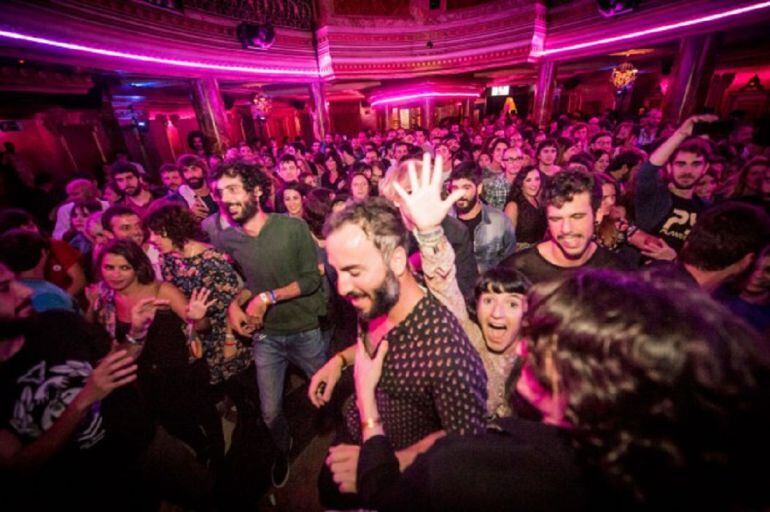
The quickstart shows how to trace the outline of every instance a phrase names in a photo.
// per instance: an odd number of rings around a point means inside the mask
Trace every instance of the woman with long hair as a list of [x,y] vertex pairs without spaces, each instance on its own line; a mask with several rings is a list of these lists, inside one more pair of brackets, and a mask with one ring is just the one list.
[[321,178],[321,185],[322,187],[337,191],[343,190],[346,186],[346,170],[340,156],[335,151],[329,151],[326,155],[323,161],[324,169]]
[[522,250],[540,242],[545,234],[547,227],[547,223],[542,198],[546,176],[534,166],[527,166],[518,173],[511,187],[504,211],[516,229],[517,251]]

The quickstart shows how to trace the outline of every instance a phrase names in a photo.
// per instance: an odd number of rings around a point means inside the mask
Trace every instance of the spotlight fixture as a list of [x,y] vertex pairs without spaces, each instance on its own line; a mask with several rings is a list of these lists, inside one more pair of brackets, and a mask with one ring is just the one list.
[[428,40],[426,44],[426,47],[429,49],[433,49],[434,45],[435,44],[431,41],[433,40]]
[[265,50],[270,48],[275,41],[276,34],[275,30],[270,22],[264,24],[244,23],[238,25],[236,32],[238,38],[244,49],[258,49]]
[[637,0],[597,0],[597,6],[600,13],[605,17],[609,17],[634,11],[637,5]]

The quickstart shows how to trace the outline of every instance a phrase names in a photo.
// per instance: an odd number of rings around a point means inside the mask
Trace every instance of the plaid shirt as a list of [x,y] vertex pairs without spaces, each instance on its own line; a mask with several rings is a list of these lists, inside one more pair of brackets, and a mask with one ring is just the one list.
[[503,173],[491,174],[483,180],[483,200],[489,205],[500,210],[504,209],[509,192],[510,186],[504,177]]

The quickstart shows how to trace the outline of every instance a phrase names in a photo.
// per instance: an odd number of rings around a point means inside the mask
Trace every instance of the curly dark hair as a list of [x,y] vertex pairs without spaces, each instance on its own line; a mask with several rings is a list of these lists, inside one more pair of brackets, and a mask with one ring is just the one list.
[[154,232],[166,237],[170,239],[175,248],[180,250],[184,247],[185,243],[191,240],[200,240],[202,236],[199,223],[187,207],[177,202],[164,202],[153,207],[147,214],[144,219],[145,226]]
[[601,203],[602,195],[601,187],[591,174],[577,169],[568,169],[560,171],[550,178],[544,185],[544,200],[546,205],[553,205],[560,209],[567,202],[572,201],[573,197],[577,194],[588,192],[591,198],[591,204],[594,212],[598,209]]
[[266,173],[263,167],[257,164],[248,163],[242,160],[225,161],[212,171],[209,180],[211,182],[215,182],[224,176],[235,178],[239,176],[245,189],[250,192],[259,187],[262,192],[259,201],[260,207],[264,208],[270,194],[272,182]]
[[533,289],[522,333],[528,347],[528,363],[543,386],[565,400],[565,412],[579,456],[627,498],[652,509],[685,506],[708,509],[735,509],[735,503],[768,505],[765,475],[755,469],[770,456],[770,356],[753,329],[697,288],[655,278],[653,274],[636,274],[594,269],[582,269],[556,283]]

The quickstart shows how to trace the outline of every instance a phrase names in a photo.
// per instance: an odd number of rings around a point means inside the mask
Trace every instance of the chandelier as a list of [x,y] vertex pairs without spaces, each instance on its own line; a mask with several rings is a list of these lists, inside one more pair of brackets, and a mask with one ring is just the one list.
[[269,115],[272,109],[272,99],[264,93],[260,88],[252,100],[252,108],[251,106],[252,113],[255,118],[264,119]]
[[623,90],[627,88],[635,81],[638,71],[631,63],[625,62],[613,68],[611,75],[610,80],[614,87],[619,90]]

